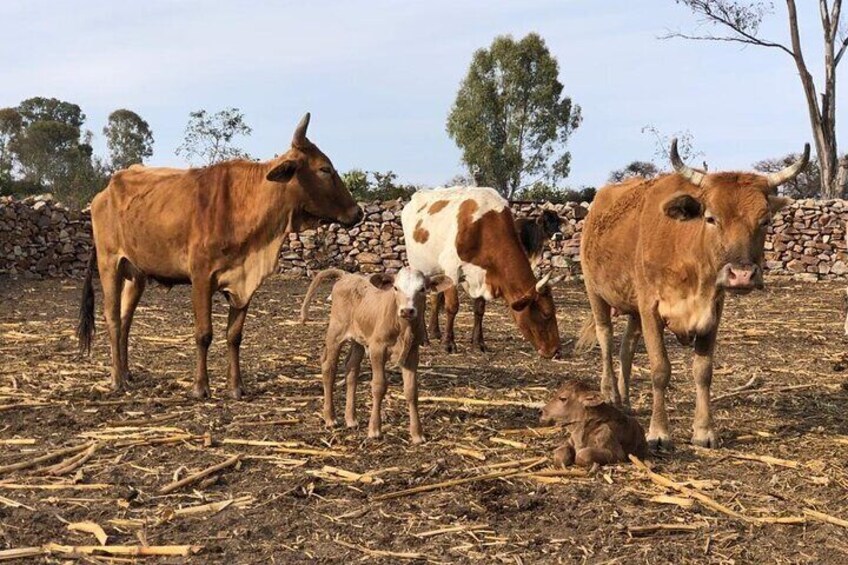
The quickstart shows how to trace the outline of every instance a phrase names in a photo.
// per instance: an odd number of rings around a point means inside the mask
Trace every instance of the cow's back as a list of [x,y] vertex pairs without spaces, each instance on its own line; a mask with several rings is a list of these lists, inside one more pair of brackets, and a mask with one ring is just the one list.
[[581,241],[581,266],[586,284],[588,289],[599,294],[613,306],[629,309],[635,305],[634,280],[640,234],[641,210],[651,183],[642,179],[634,179],[620,184],[604,187],[596,195],[584,224]]
[[457,281],[463,273],[473,297],[483,290],[474,287],[482,283],[481,269],[460,258],[457,246],[457,239],[462,225],[462,230],[474,229],[473,223],[489,211],[499,212],[509,205],[507,201],[493,189],[480,187],[452,187],[416,192],[402,211],[402,222],[409,265],[429,276],[443,273]]
[[97,244],[107,246],[110,252],[120,257],[125,257],[138,268],[160,277],[179,280],[187,277],[186,269],[188,248],[187,234],[195,214],[197,199],[197,186],[185,170],[165,168],[151,168],[135,166],[114,174],[106,189],[97,195],[92,202],[92,223]]

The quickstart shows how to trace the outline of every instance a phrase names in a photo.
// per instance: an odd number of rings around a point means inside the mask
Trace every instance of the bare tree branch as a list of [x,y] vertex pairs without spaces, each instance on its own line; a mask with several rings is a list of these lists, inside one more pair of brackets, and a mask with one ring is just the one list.
[[704,41],[732,42],[764,47],[777,48],[783,51],[794,58],[794,53],[785,46],[778,43],[745,37],[742,33],[743,37],[717,36],[708,35],[704,36],[700,36],[690,35],[678,32],[673,32],[658,38],[664,40],[676,38],[691,40]]

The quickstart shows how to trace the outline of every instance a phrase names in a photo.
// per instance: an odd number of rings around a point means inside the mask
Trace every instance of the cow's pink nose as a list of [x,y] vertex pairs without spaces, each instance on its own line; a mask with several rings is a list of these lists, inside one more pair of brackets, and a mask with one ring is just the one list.
[[728,269],[727,286],[731,288],[748,288],[754,286],[757,276],[759,267],[755,264],[750,264],[746,265],[733,265]]

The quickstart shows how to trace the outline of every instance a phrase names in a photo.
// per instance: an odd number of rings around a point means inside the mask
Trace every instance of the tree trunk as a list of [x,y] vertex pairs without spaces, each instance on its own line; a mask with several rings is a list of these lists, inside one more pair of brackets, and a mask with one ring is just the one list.
[[848,192],[848,154],[839,160],[839,171],[836,178],[836,184],[838,191],[835,196],[837,198],[844,198]]

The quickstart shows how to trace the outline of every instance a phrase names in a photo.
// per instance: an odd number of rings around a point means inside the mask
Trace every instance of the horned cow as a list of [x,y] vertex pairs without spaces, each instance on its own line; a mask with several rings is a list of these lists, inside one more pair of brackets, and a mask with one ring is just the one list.
[[[602,370],[601,391],[613,403],[629,405],[629,386],[633,354],[641,333],[644,337],[651,368],[653,407],[648,437],[651,447],[671,446],[665,397],[670,377],[670,365],[663,340],[664,328],[668,328],[681,343],[694,346],[693,373],[697,391],[692,441],[699,446],[717,446],[710,405],[710,392],[715,344],[726,292],[743,294],[763,286],[762,263],[765,237],[771,217],[789,201],[776,195],[778,186],[798,175],[809,161],[809,144],[800,160],[782,171],[766,175],[736,172],[709,173],[687,167],[680,158],[675,139],[670,151],[675,173],[649,180],[636,179],[603,188],[597,194],[585,222],[581,245],[581,263],[592,316],[584,327],[577,349],[585,349],[597,340],[601,348]],[[629,316],[620,351],[620,370],[617,386],[612,381],[612,310]]]
[[[543,252],[548,241],[561,234],[560,228],[562,219],[552,210],[545,210],[536,218],[521,218],[515,219],[515,228],[522,246],[530,262],[531,268],[535,271],[542,260]],[[432,308],[429,315],[428,335],[436,339],[441,339],[442,335],[439,325],[439,316],[447,295],[452,302],[457,302],[459,297],[452,294],[458,291],[454,288],[442,293],[434,294],[431,300]],[[472,331],[472,347],[484,352],[487,350],[483,336],[483,319],[486,308],[486,299],[478,296],[473,302],[474,323]],[[561,279],[557,278],[549,282],[550,286],[554,286]],[[448,350],[453,350],[455,344],[448,342]]]
[[213,293],[220,290],[230,302],[227,333],[229,394],[236,399],[243,396],[239,352],[247,310],[256,289],[275,270],[285,235],[331,220],[352,227],[364,216],[327,156],[305,136],[310,118],[308,112],[295,130],[290,149],[271,161],[263,163],[239,160],[188,170],[133,166],[114,175],[107,187],[92,200],[91,211],[94,245],[85,278],[78,331],[81,350],[89,351],[94,328],[93,270],[97,267],[102,285],[105,318],[111,346],[111,382],[114,390],[121,390],[129,376],[128,339],[134,313],[149,278],[167,285],[191,284],[197,358],[193,395],[199,398],[210,396],[206,356],[212,339],[211,306]]
[[[519,239],[507,201],[493,189],[478,187],[453,187],[416,192],[403,210],[401,216],[409,265],[428,275],[445,274],[456,283],[462,281],[471,298],[488,300],[503,297],[510,306],[510,310],[520,331],[543,357],[550,358],[559,353],[560,341],[553,298],[547,278],[537,281]],[[445,308],[447,316],[442,342],[450,352],[455,347],[454,324],[459,305],[456,291],[446,293]]]

